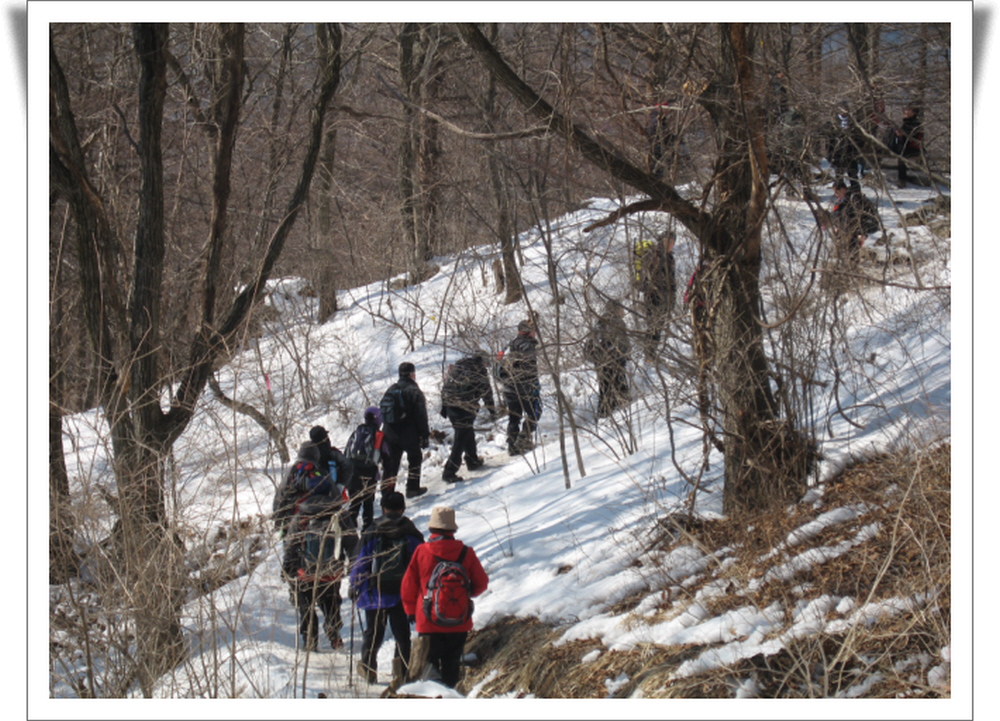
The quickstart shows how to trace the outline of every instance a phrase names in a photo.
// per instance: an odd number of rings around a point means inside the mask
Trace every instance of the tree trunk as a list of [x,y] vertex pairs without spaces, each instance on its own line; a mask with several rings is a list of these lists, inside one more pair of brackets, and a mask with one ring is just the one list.
[[[516,230],[512,216],[509,186],[504,180],[499,148],[494,143],[488,147],[488,155],[487,159],[490,182],[497,208],[497,231],[500,241],[500,250],[502,265],[502,288],[505,293],[504,303],[508,305],[518,302],[524,297],[524,287],[516,260]],[[484,103],[484,113],[487,132],[494,132],[494,122],[496,111],[497,79],[490,73]],[[490,24],[491,42],[495,41],[497,30],[496,24]]]
[[[716,348],[712,359],[723,428],[726,463],[725,512],[766,508],[779,499],[774,490],[776,482],[783,489],[804,480],[797,467],[786,470],[785,458],[798,455],[802,443],[796,432],[775,419],[776,411],[770,390],[770,372],[764,350],[762,329],[754,317],[760,308],[759,277],[761,258],[761,230],[768,203],[766,146],[760,104],[755,94],[752,59],[754,44],[749,28],[742,24],[720,25],[719,75],[698,95],[715,128],[718,151],[713,209],[709,214],[682,198],[677,190],[627,161],[625,152],[592,137],[542,98],[516,74],[474,25],[458,26],[463,37],[485,65],[527,109],[543,119],[590,162],[608,174],[651,196],[619,209],[584,230],[610,224],[633,212],[656,210],[672,213],[698,240],[714,271],[708,282],[711,330],[716,334]],[[782,470],[777,481],[769,475]]]
[[[201,323],[189,350],[189,361],[166,414],[159,401],[167,380],[158,364],[165,234],[162,144],[162,122],[165,102],[168,26],[139,24],[132,31],[140,72],[138,89],[139,131],[136,146],[140,183],[131,276],[110,223],[103,199],[91,182],[69,101],[69,90],[50,36],[50,180],[54,195],[67,199],[75,220],[85,325],[101,365],[101,402],[111,428],[114,473],[118,489],[114,545],[136,642],[132,672],[113,693],[124,694],[134,678],[148,697],[158,677],[181,660],[183,649],[179,612],[184,596],[183,555],[165,508],[163,461],[189,422],[215,362],[241,328],[279,256],[290,229],[306,199],[318,157],[326,109],[339,81],[338,27],[318,24],[319,90],[310,118],[310,130],[301,173],[284,217],[268,243],[262,261],[221,322],[216,323],[216,291],[220,278],[220,255],[225,232],[233,150],[240,111],[243,79],[243,25],[220,25],[210,135],[214,140],[212,213],[205,251]],[[121,301],[122,287],[129,287],[127,304]]]
[[336,129],[330,125],[326,130],[319,168],[318,215],[318,231],[313,240],[314,259],[317,270],[313,272],[313,283],[318,296],[318,311],[317,322],[324,325],[337,311],[337,291],[332,250],[331,195],[333,185],[334,165],[336,142]]

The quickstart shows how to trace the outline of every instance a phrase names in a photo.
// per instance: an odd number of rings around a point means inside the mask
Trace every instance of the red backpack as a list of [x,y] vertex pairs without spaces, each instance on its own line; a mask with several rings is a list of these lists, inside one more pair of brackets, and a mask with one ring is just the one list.
[[474,608],[474,604],[471,595],[471,580],[462,562],[468,549],[464,544],[457,560],[450,561],[434,556],[436,564],[429,580],[423,602],[424,615],[435,625],[446,627],[462,625],[471,618]]

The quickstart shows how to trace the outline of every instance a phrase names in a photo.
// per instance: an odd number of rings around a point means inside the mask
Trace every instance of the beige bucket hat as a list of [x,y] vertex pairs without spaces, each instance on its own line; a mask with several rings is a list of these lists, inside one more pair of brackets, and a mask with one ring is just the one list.
[[437,506],[432,509],[428,528],[454,532],[458,529],[455,519],[455,512],[453,508],[444,506]]

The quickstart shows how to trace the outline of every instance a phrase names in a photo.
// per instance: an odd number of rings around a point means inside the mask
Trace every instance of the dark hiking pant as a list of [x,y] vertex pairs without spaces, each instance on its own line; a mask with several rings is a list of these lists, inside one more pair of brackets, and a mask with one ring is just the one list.
[[409,624],[401,602],[391,608],[373,609],[365,609],[366,623],[363,633],[361,658],[363,664],[373,672],[377,671],[377,656],[383,642],[387,623],[395,640],[395,647],[394,658],[402,659],[404,666],[404,674],[409,661],[411,648]]
[[454,633],[440,633],[420,634],[426,636],[428,641],[427,664],[438,672],[442,684],[454,689],[460,680],[461,662],[468,633],[464,632],[456,632]]
[[465,410],[449,408],[447,412],[448,418],[453,427],[454,437],[451,452],[443,470],[446,476],[456,474],[460,467],[464,456],[467,466],[471,460],[474,465],[478,458],[477,447],[474,426],[475,414]]
[[333,582],[298,581],[293,584],[299,620],[299,632],[304,642],[308,645],[315,645],[319,630],[317,609],[322,613],[324,631],[333,646],[341,644],[340,636],[342,627],[340,608],[342,600],[340,592],[340,580]]

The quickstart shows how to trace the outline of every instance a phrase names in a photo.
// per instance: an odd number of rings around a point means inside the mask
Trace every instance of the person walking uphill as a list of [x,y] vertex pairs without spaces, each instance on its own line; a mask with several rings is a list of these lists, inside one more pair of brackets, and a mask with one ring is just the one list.
[[507,443],[509,455],[519,455],[531,450],[534,446],[532,439],[537,422],[541,416],[540,384],[537,360],[537,347],[536,330],[533,321],[521,321],[518,326],[518,334],[511,342],[500,363],[499,376],[503,384],[504,402],[508,411]]
[[495,421],[497,416],[487,365],[488,353],[483,350],[477,350],[472,354],[461,359],[450,367],[442,389],[442,402],[441,415],[449,420],[453,428],[453,442],[450,456],[445,465],[442,478],[447,484],[465,480],[457,474],[464,456],[465,463],[469,472],[483,466],[484,460],[478,456],[474,424],[481,400]]
[[392,449],[385,460],[383,468],[385,479],[384,488],[394,490],[403,454],[407,456],[408,472],[406,483],[406,498],[415,498],[427,492],[427,488],[420,486],[422,458],[422,450],[428,448],[430,435],[425,396],[417,384],[414,364],[405,361],[398,366],[399,380],[387,390],[379,406],[382,416],[384,434]]
[[644,340],[645,355],[648,360],[654,360],[658,351],[661,335],[674,308],[676,293],[676,267],[673,251],[677,235],[672,231],[666,230],[658,238],[656,243],[646,240],[639,241],[635,247],[636,263],[636,286],[642,297],[642,307],[647,325],[647,334]]
[[597,370],[599,391],[598,408],[598,417],[603,418],[610,416],[616,410],[627,405],[630,400],[630,389],[626,366],[631,350],[627,328],[624,321],[624,306],[614,301],[610,301],[604,314],[598,321],[595,329],[585,345],[585,351],[588,359],[595,364]]
[[374,498],[381,476],[380,467],[383,468],[390,453],[390,444],[384,439],[384,433],[381,429],[382,423],[381,411],[375,405],[366,409],[363,422],[352,432],[345,446],[344,452],[354,465],[354,478],[352,486],[349,490],[351,499],[350,516],[356,524],[359,511],[362,519],[361,529],[365,529],[374,521]]
[[353,475],[353,465],[339,450],[331,446],[326,429],[316,425],[310,432],[310,442],[302,444],[297,457],[279,487],[273,503],[273,520],[284,541],[282,565],[283,575],[290,585],[291,596],[299,617],[299,629],[304,649],[315,652],[318,645],[318,627],[317,608],[322,611],[324,630],[333,649],[340,648],[343,644],[340,634],[342,629],[340,586],[352,548],[349,542],[355,531],[346,518],[347,488]]
[[458,528],[455,519],[455,510],[449,507],[440,506],[432,509],[429,525],[430,539],[416,549],[403,579],[401,594],[403,607],[408,617],[414,617],[418,639],[411,652],[409,680],[418,680],[426,672],[422,657],[426,651],[426,669],[437,674],[444,685],[454,688],[459,680],[461,661],[468,633],[472,628],[473,598],[483,593],[488,585],[488,577],[473,549],[453,537]]
[[363,635],[361,656],[358,671],[369,684],[377,681],[377,654],[383,642],[387,621],[395,641],[393,680],[401,683],[405,679],[411,649],[409,624],[400,596],[402,579],[416,548],[424,542],[423,535],[405,514],[405,499],[400,492],[391,491],[384,494],[381,502],[382,514],[363,535],[361,548],[350,572],[351,593],[358,609],[365,610],[366,620]]

